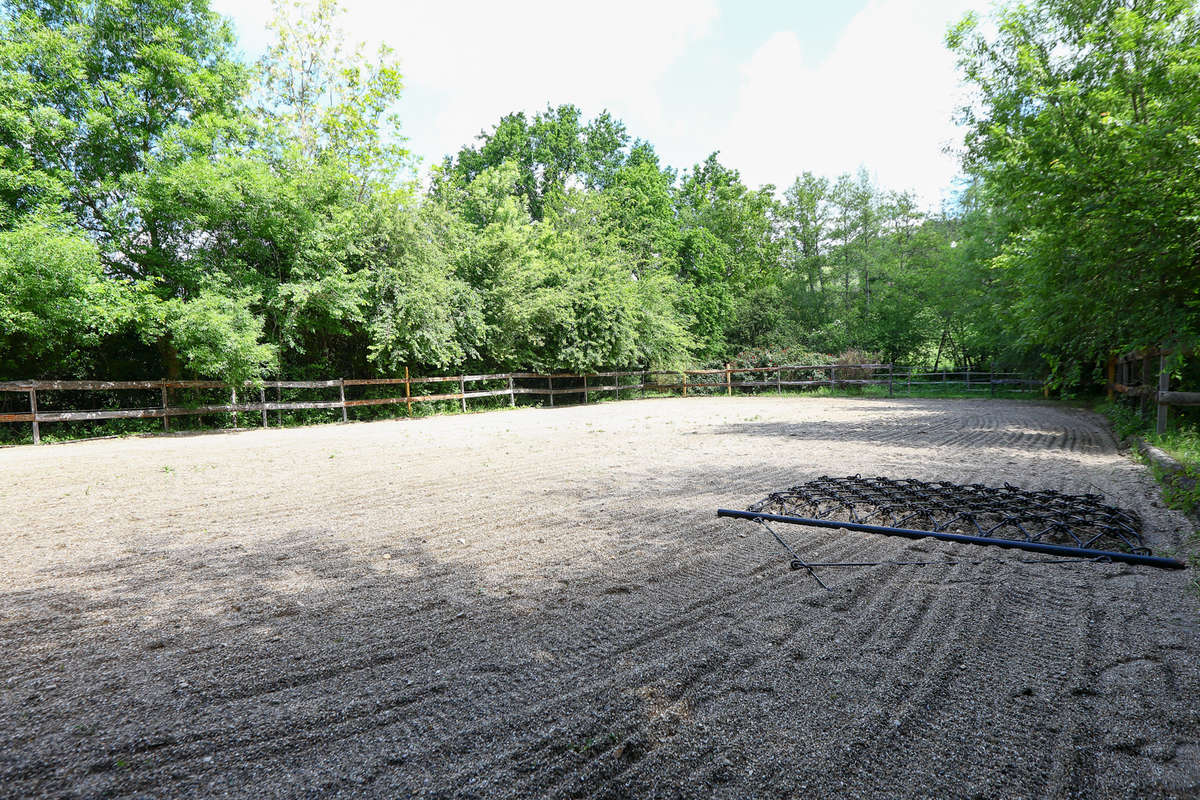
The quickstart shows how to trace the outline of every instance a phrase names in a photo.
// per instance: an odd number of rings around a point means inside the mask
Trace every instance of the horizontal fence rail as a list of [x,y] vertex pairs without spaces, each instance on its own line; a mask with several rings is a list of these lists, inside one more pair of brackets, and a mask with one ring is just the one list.
[[[1153,403],[1156,417],[1156,434],[1162,434],[1166,432],[1170,407],[1200,406],[1200,391],[1171,391],[1170,386],[1170,372],[1167,365],[1173,350],[1162,347],[1156,347],[1132,352],[1109,358],[1107,365],[1107,394],[1110,401],[1117,395],[1136,400],[1142,404]],[[1184,351],[1185,356],[1192,354]]]
[[[270,425],[268,412],[299,411],[329,409],[340,410],[343,423],[348,420],[348,409],[403,404],[410,415],[414,404],[456,400],[465,413],[468,399],[505,398],[512,407],[520,395],[546,398],[551,407],[557,397],[571,396],[585,403],[604,398],[620,399],[623,391],[645,396],[648,392],[677,393],[683,396],[718,393],[732,395],[734,390],[773,390],[780,393],[786,389],[886,386],[890,397],[901,388],[957,387],[994,393],[999,388],[1033,391],[1042,388],[1042,382],[1017,373],[969,371],[919,372],[889,364],[801,364],[758,367],[733,367],[669,371],[645,370],[586,373],[545,373],[527,372],[415,377],[405,369],[405,377],[248,382],[238,385],[218,381],[194,380],[91,381],[29,380],[0,382],[0,393],[27,394],[29,411],[6,411],[0,408],[0,423],[30,423],[34,445],[40,443],[40,424],[128,419],[162,419],[164,430],[169,431],[171,418],[230,413],[234,427],[238,427],[238,414],[256,414],[265,428]],[[38,393],[138,391],[158,393],[159,404],[147,407],[74,410],[39,410]],[[228,401],[193,405],[173,405],[171,393],[182,390],[221,390],[228,393]],[[336,391],[336,399],[282,400],[283,389]],[[385,397],[346,398],[346,387],[396,387]],[[452,391],[425,391],[438,384],[449,384]],[[478,387],[485,383],[500,384],[498,388]],[[275,390],[276,399],[268,399],[267,390]],[[517,385],[537,381],[545,386]]]

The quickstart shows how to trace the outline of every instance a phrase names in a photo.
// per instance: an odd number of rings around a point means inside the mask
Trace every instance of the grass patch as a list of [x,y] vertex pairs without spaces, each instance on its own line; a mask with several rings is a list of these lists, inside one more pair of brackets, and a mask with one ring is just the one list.
[[1200,512],[1200,430],[1194,424],[1186,423],[1180,424],[1163,434],[1155,434],[1154,429],[1154,417],[1140,413],[1130,406],[1116,402],[1103,401],[1095,406],[1095,410],[1107,417],[1110,421],[1116,434],[1122,439],[1136,437],[1164,451],[1182,465],[1182,471],[1171,473],[1153,464],[1148,465],[1162,489],[1164,501],[1171,507],[1193,515]]

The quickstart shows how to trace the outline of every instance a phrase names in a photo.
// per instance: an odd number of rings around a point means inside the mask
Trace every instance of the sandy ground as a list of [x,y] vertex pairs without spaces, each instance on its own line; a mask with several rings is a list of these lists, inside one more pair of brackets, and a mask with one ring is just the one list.
[[232,434],[124,439],[0,451],[0,796],[181,797],[1196,797],[1200,792],[1200,608],[1190,574],[1114,565],[1024,564],[1019,553],[823,530],[788,530],[811,560],[873,560],[913,556],[985,560],[948,567],[870,567],[824,571],[831,594],[788,566],[777,545],[750,523],[714,518],[717,506],[743,507],[769,492],[824,474],[883,475],[1093,492],[1143,515],[1149,544],[1160,554],[1183,547],[1190,523],[1164,507],[1148,471],[1121,454],[1102,419],[1084,411],[1018,402],[761,398],[658,400]]

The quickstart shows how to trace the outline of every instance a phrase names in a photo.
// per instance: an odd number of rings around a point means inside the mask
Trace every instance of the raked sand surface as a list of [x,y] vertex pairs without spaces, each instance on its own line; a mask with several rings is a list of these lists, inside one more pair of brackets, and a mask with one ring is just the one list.
[[0,450],[0,797],[469,797],[473,798],[1030,797],[1195,797],[1200,795],[1200,605],[1192,574],[1110,564],[1028,564],[1018,552],[816,529],[786,531],[813,561],[956,560],[955,566],[826,569],[830,593],[789,566],[778,546],[751,523],[715,518],[717,506],[737,507],[819,475],[878,475],[1099,494],[1143,516],[1147,542],[1158,553],[1186,553],[1190,522],[1164,506],[1150,473],[1121,452],[1102,418],[1082,410],[1028,402],[721,397],[639,401],[291,429],[121,439]]

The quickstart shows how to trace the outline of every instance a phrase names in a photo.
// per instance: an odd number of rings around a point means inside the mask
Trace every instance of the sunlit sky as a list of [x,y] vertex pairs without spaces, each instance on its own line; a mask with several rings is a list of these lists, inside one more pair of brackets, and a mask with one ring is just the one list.
[[[631,135],[651,141],[666,164],[685,169],[715,151],[752,186],[771,183],[782,189],[804,170],[832,176],[864,166],[884,188],[913,190],[931,208],[944,201],[958,171],[956,155],[945,152],[962,141],[952,117],[963,96],[953,58],[942,43],[946,28],[969,10],[987,11],[987,0],[744,0],[467,1],[433,0],[344,0],[344,26],[351,41],[392,46],[400,60],[407,90],[398,108],[410,146],[426,170],[513,111],[537,112],[548,104],[575,103],[587,118],[605,109],[624,121]],[[270,0],[214,0],[213,7],[233,20],[245,59],[256,60],[269,43]]]

